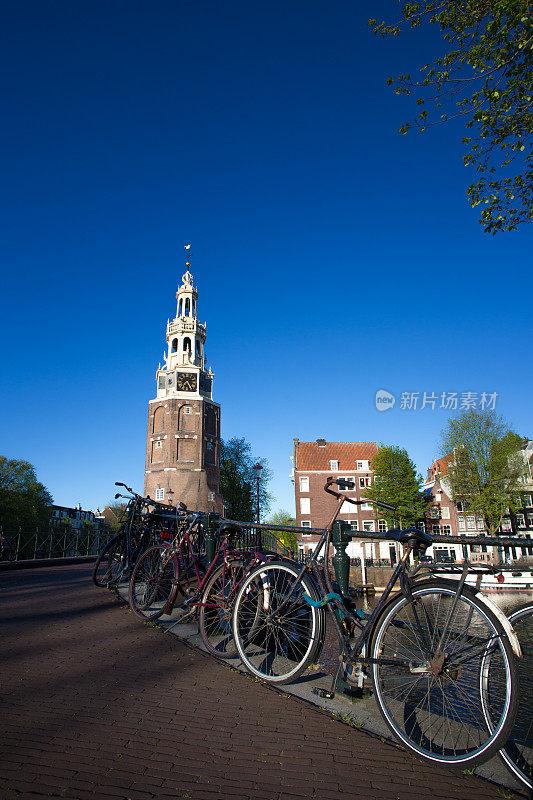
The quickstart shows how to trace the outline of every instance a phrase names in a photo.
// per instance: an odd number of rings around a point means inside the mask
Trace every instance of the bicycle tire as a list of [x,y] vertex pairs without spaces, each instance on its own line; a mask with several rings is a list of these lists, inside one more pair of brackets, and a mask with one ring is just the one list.
[[108,542],[100,552],[93,567],[92,578],[95,585],[102,588],[107,588],[118,583],[121,574],[125,568],[126,546],[126,537],[124,532],[120,532]]
[[532,765],[533,741],[533,723],[531,711],[532,696],[531,687],[531,682],[533,678],[533,602],[529,601],[514,610],[508,617],[519,640],[522,649],[523,659],[517,661],[517,665],[521,683],[521,692],[516,720],[508,740],[500,751],[500,755],[510,772],[529,790],[533,790],[533,769]]
[[[237,595],[232,619],[234,640],[239,656],[248,672],[270,683],[283,684],[293,681],[312,663],[322,646],[325,633],[325,608],[314,608],[301,597],[305,593],[315,601],[319,599],[318,590],[309,576],[303,576],[295,589],[295,583],[299,570],[289,563],[271,562],[255,569],[245,578]],[[280,618],[276,616],[276,609],[287,600]]]
[[205,647],[211,654],[227,659],[237,657],[237,649],[234,642],[232,627],[232,614],[237,592],[246,572],[246,567],[242,560],[234,560],[228,564],[222,563],[213,573],[208,582],[202,595],[198,618],[199,631]]
[[155,620],[163,615],[169,602],[176,593],[179,579],[179,566],[176,558],[166,545],[155,545],[146,549],[139,558],[132,572],[129,587],[129,603],[132,610],[139,618],[146,620]]
[[[512,729],[518,704],[519,680],[511,645],[500,621],[468,587],[464,588],[446,629],[446,624],[456,593],[457,583],[452,581],[426,581],[412,587],[413,603],[402,594],[392,598],[376,622],[371,644],[371,657],[382,661],[372,664],[375,694],[379,709],[393,734],[410,751],[428,762],[464,768],[487,760],[500,748]],[[492,729],[486,722],[483,695],[490,685],[490,699],[495,721]],[[382,663],[386,659],[404,661],[403,665]],[[443,636],[443,651],[438,652],[438,642]],[[490,650],[490,661],[485,657]]]

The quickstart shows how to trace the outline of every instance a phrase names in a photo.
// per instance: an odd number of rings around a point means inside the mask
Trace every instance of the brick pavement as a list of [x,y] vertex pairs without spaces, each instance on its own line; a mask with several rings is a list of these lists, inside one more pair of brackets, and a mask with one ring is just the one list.
[[0,573],[3,630],[0,645],[3,703],[0,742],[0,800],[27,798],[61,798],[65,800],[148,800],[155,798],[202,800],[279,800],[373,798],[384,800],[420,800],[428,798],[502,800],[501,789],[476,777],[424,765],[403,751],[222,665],[154,627],[140,623],[110,592],[92,586],[88,565],[67,566]]

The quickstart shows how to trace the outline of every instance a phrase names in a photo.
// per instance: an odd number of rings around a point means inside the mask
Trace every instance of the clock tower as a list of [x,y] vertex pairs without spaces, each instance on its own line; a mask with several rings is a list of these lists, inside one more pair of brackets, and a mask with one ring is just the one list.
[[220,422],[220,406],[212,400],[213,373],[207,366],[205,354],[206,325],[199,322],[197,316],[198,293],[190,272],[189,245],[187,248],[186,271],[176,294],[177,310],[175,319],[167,321],[164,363],[156,371],[157,395],[149,404],[144,493],[153,499],[176,505],[181,500],[192,510],[223,512],[223,508],[219,486]]

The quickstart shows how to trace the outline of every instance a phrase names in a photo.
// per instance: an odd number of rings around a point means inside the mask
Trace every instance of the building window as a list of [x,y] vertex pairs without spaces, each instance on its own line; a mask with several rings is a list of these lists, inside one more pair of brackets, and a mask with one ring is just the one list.
[[339,467],[338,462],[338,460],[330,460],[329,463],[329,467],[331,471],[338,471]]
[[211,492],[208,493],[208,498],[209,502],[211,502],[215,500],[215,493],[211,491]]
[[310,498],[300,498],[300,513],[303,514],[310,514]]
[[524,505],[527,509],[533,507],[533,505],[532,498],[530,494],[526,494],[528,495],[524,495]]
[[164,500],[165,490],[162,488],[157,488],[156,490],[155,497],[156,501],[162,501]]
[[299,481],[300,491],[301,492],[309,492],[309,477],[305,476],[306,477],[300,477]]
[[484,528],[484,521],[482,517],[477,517],[477,529],[479,530],[483,530]]
[[356,531],[358,530],[358,524],[357,520],[348,520],[347,523],[350,526],[351,530]]
[[525,523],[525,519],[523,514],[517,514],[516,517],[517,523],[517,527],[521,528],[525,528],[526,527]]
[[463,512],[463,503],[460,501],[459,501],[455,503],[456,508],[458,512]]
[[172,342],[172,348],[171,352],[174,353],[176,353],[178,348],[178,340],[176,337]]
[[369,477],[360,477],[359,480],[359,486],[362,488],[366,487],[371,485],[371,478]]
[[362,530],[368,532],[373,532],[375,531],[374,522],[372,521],[366,520],[362,522],[363,526]]
[[159,432],[164,431],[164,421],[165,411],[163,406],[161,406],[156,409],[154,413],[153,428],[153,432],[155,433]]
[[387,530],[387,524],[385,520],[378,520],[378,531],[384,534]]
[[441,507],[441,518],[444,519],[450,519],[450,511],[449,507]]
[[362,471],[364,469],[363,462],[364,461],[357,461],[356,463],[356,467],[358,471]]
[[433,535],[440,535],[440,526],[437,524],[432,524],[432,531]]
[[447,524],[443,524],[445,525],[440,526],[440,531],[442,535],[451,535],[451,526]]
[[363,503],[361,506],[361,510],[373,510],[373,505],[370,503]]
[[339,480],[343,480],[351,482],[353,484],[351,487],[347,487],[343,488],[339,487],[337,488],[341,491],[346,491],[353,490],[355,487],[355,480],[354,476],[339,476]]
[[430,518],[435,519],[439,518],[440,516],[440,510],[438,506],[431,506],[429,510],[429,514]]
[[302,520],[301,527],[305,527],[310,528],[311,526],[311,521],[303,521]]
[[466,529],[465,521],[464,518],[460,517],[462,518],[458,518],[458,530],[461,531],[465,531]]
[[162,441],[160,440],[158,440],[155,444],[158,449],[162,447]]
[[466,521],[467,526],[467,530],[475,530],[476,526],[475,522],[475,518],[472,516],[467,516]]
[[501,527],[502,531],[510,531],[512,530],[511,523],[509,519],[503,519],[502,522]]

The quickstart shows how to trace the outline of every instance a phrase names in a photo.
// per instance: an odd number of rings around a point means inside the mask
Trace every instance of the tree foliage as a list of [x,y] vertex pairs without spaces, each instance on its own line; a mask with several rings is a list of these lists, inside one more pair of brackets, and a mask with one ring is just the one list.
[[523,445],[523,438],[514,432],[504,420],[493,411],[471,409],[449,420],[442,432],[442,449],[445,454],[455,454],[448,467],[447,477],[455,502],[461,501],[470,513],[482,516],[489,535],[495,534],[508,508],[513,508],[520,479],[524,472],[525,463],[519,452]]
[[220,462],[220,486],[225,506],[225,514],[227,518],[247,522],[256,521],[256,475],[253,467],[255,463],[259,463],[263,468],[261,472],[259,484],[259,504],[261,516],[267,513],[270,507],[271,496],[266,489],[268,483],[271,479],[272,475],[265,459],[255,459],[251,454],[251,445],[243,438],[234,437],[226,442],[221,441]]
[[[273,536],[280,540],[283,545],[293,554],[297,554],[297,533],[295,532],[271,530]],[[286,526],[296,526],[296,519],[286,510],[280,510],[272,515],[266,524]]]
[[370,502],[381,501],[395,505],[397,510],[393,511],[377,508],[376,510],[380,518],[385,519],[389,527],[412,525],[425,515],[426,502],[421,488],[422,484],[422,476],[418,474],[414,463],[410,458],[406,450],[398,446],[380,444],[378,451],[372,460],[371,466],[374,473],[373,482],[365,491],[365,496]]
[[415,27],[431,24],[439,26],[447,47],[445,52],[421,68],[421,77],[416,81],[409,73],[388,79],[387,83],[394,86],[397,94],[416,94],[420,111],[414,120],[403,125],[399,131],[404,134],[413,126],[421,131],[454,118],[463,118],[468,130],[463,142],[466,148],[464,163],[475,168],[478,180],[470,185],[467,192],[472,207],[482,205],[480,221],[488,233],[514,230],[522,223],[531,223],[533,218],[533,7],[530,0],[423,0],[402,5],[402,22],[394,25],[368,20],[375,34],[398,36],[404,26]]
[[4,530],[21,527],[28,528],[47,525],[50,515],[50,507],[54,500],[44,485],[37,480],[35,469],[30,463],[24,460],[10,459],[0,455],[0,520]]

